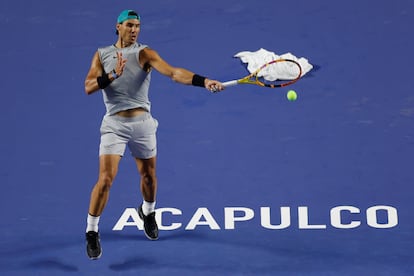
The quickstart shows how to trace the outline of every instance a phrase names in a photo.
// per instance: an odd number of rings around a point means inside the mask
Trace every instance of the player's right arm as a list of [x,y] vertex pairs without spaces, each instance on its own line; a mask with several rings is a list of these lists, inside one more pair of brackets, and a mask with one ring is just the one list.
[[[96,52],[93,57],[92,60],[91,66],[85,80],[85,93],[89,95],[101,89],[99,86],[98,81],[98,77],[101,77],[104,72],[104,70],[100,60],[98,52]],[[107,74],[111,82],[113,79],[112,74]]]
[[99,56],[97,51],[93,56],[91,66],[85,80],[85,91],[88,95],[93,93],[100,89],[98,85],[98,83],[97,78],[102,75],[103,71],[103,67],[100,61]]
[[[85,91],[88,95],[93,93],[100,89],[103,89],[111,83],[114,79],[113,73],[106,73],[103,68],[102,64],[100,60],[98,52],[96,52],[92,60],[91,66],[85,80]],[[114,71],[119,78],[121,76],[125,67],[127,60],[123,58],[122,53],[117,51],[117,63],[114,69]]]

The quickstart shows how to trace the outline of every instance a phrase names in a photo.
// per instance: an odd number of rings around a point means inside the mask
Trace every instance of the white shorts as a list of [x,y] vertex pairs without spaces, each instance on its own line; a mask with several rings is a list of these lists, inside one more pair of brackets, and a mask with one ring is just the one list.
[[133,157],[143,159],[148,159],[156,156],[157,152],[156,133],[158,125],[158,121],[152,117],[150,113],[146,113],[133,117],[123,117],[116,115],[105,115],[102,121],[101,128],[100,127],[101,137],[99,155],[118,155],[123,156],[127,145]]

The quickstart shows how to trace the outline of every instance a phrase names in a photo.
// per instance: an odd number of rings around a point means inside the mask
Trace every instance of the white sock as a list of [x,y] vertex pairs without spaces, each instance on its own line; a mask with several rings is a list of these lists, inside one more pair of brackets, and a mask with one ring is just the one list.
[[97,232],[98,232],[98,225],[100,217],[101,216],[98,216],[96,217],[89,214],[88,213],[87,221],[87,225],[86,232],[92,231]]
[[155,206],[156,202],[155,201],[153,202],[148,202],[144,200],[143,199],[142,208],[143,212],[145,216],[146,216],[155,211]]

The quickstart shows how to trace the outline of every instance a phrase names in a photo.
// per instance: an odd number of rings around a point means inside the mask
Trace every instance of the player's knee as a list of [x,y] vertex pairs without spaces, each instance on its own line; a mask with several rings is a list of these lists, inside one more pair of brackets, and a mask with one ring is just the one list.
[[148,173],[144,173],[144,175],[143,173],[141,179],[143,183],[143,184],[148,185],[150,186],[155,184],[156,182],[156,176],[153,174]]
[[102,190],[109,190],[111,188],[114,178],[112,175],[106,173],[102,173],[99,177],[99,182],[98,180],[99,186],[100,186]]

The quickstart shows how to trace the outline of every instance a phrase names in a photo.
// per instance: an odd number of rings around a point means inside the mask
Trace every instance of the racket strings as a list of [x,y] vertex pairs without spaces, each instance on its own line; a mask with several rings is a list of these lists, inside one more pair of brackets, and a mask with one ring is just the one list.
[[255,78],[256,83],[262,86],[271,86],[275,85],[277,86],[284,83],[291,83],[297,81],[300,77],[302,73],[301,67],[297,62],[289,60],[277,60],[266,64],[260,68],[251,76]]

